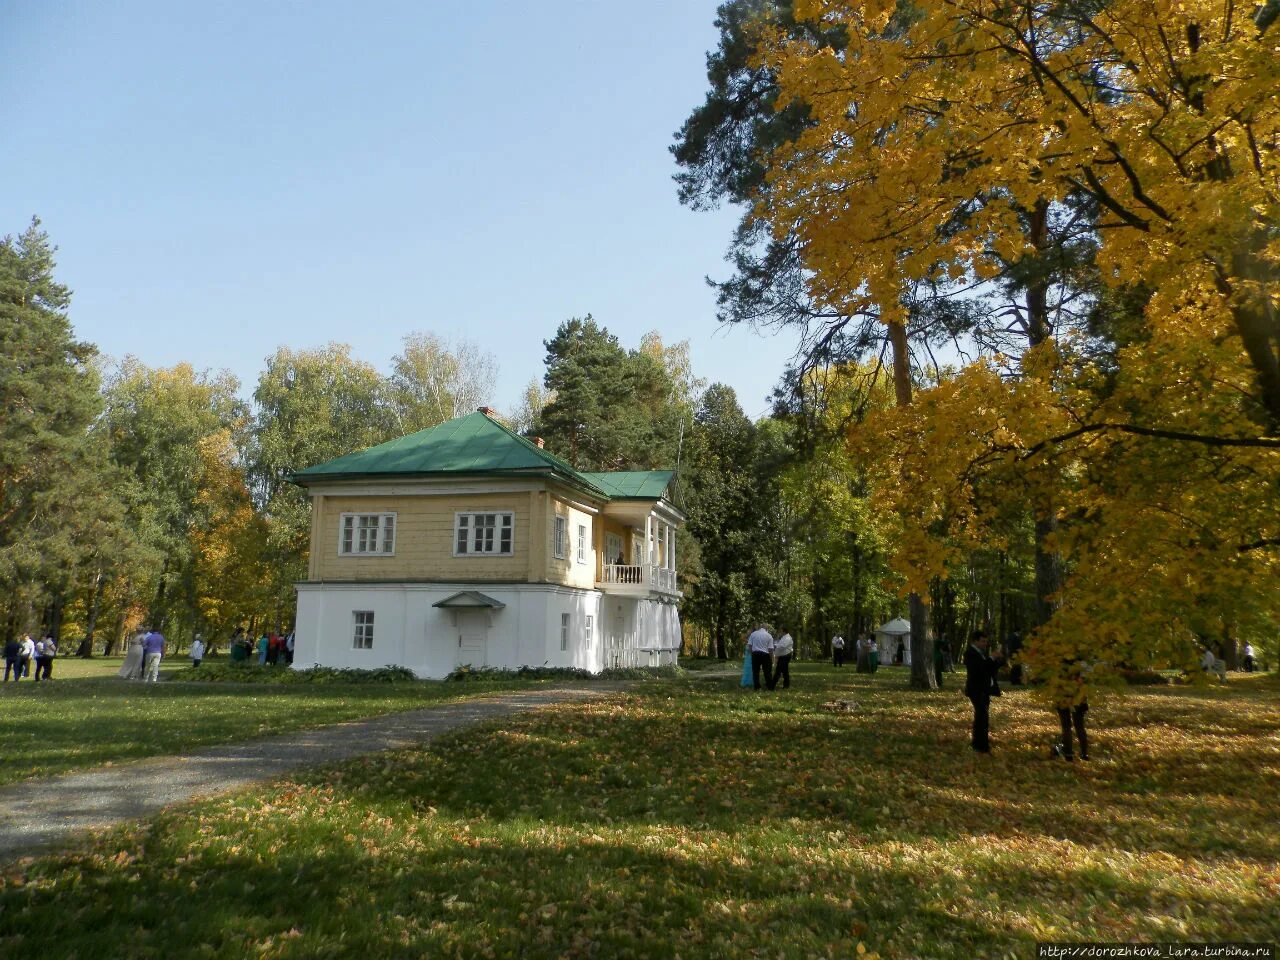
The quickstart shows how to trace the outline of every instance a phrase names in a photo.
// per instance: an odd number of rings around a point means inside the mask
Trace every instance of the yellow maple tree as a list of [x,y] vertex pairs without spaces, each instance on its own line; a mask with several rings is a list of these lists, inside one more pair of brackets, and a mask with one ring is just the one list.
[[1146,291],[1137,333],[1116,348],[1108,370],[1069,336],[1045,339],[1014,365],[989,357],[917,394],[914,405],[871,419],[852,441],[881,454],[881,491],[905,518],[895,561],[911,590],[947,573],[957,554],[1000,536],[1001,501],[1016,496],[1066,524],[1043,545],[1063,554],[1069,570],[1052,619],[1029,646],[1029,659],[1050,676],[1049,695],[1068,700],[1070,664],[1083,657],[1127,665],[1189,661],[1197,641],[1242,628],[1267,629],[1275,606],[1265,598],[1276,572],[1280,405],[1280,36],[1274,3],[1250,12],[1228,2],[1127,0],[1088,5],[1008,5],[986,0],[944,0],[908,5],[878,0],[796,0],[795,15],[841,32],[847,43],[827,48],[762,23],[758,58],[779,80],[779,110],[804,105],[809,126],[773,152],[755,215],[798,243],[814,299],[846,315],[874,310],[887,324],[905,321],[913,284],[992,281],[1008,264],[1043,252],[1025,226],[1026,212],[1089,205],[1101,279],[1118,289]]

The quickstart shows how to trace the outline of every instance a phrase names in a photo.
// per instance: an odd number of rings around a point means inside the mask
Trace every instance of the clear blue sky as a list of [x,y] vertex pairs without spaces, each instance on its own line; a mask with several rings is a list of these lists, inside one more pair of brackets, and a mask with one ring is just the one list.
[[693,213],[677,203],[668,146],[677,127],[705,94],[705,52],[715,44],[714,0],[447,3],[260,0],[221,3],[0,0],[0,120],[6,133],[0,164],[0,234],[18,232],[37,213],[59,249],[59,277],[76,291],[71,315],[78,334],[111,355],[134,354],[148,364],[228,368],[250,394],[265,357],[281,344],[301,349],[334,340],[352,344],[355,355],[386,369],[404,333],[420,330],[470,338],[495,355],[501,373],[495,401],[505,410],[543,366],[543,343],[562,319],[591,312],[629,347],[654,328],[669,342],[689,338],[699,375],[734,385],[748,414],[759,415],[793,348],[793,339],[718,328],[705,274],[719,277],[736,212]]

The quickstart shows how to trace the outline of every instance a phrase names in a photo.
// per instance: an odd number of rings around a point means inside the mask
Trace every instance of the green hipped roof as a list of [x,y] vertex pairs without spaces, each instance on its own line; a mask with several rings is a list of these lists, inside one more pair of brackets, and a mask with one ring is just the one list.
[[592,472],[579,474],[589,482],[603,490],[612,498],[631,499],[658,499],[663,497],[674,475],[674,471],[620,471],[618,472]]
[[672,471],[642,471],[607,473],[579,473],[567,462],[518,435],[482,412],[478,412],[360,451],[354,452],[290,474],[289,481],[305,486],[314,481],[377,476],[413,476],[456,473],[479,474],[522,472],[551,475],[607,498],[662,498],[673,475]]

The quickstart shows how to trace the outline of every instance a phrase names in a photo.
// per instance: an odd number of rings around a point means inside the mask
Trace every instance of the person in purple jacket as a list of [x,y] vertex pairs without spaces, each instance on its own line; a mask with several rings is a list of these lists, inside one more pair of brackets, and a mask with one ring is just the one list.
[[152,630],[147,635],[143,643],[144,663],[144,672],[143,676],[144,682],[157,682],[159,667],[164,651],[165,637],[157,630]]

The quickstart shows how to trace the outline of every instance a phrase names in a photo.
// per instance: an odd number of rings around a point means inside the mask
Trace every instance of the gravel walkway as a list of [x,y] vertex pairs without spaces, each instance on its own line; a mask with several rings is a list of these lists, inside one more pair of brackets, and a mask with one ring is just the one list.
[[0,862],[28,854],[66,839],[75,832],[109,826],[121,821],[142,818],[170,804],[232,791],[254,783],[276,779],[300,768],[423,743],[461,727],[539,707],[616,693],[617,687],[565,687],[480,697],[452,704],[332,725],[277,737],[208,748],[190,754],[149,759],[0,788]]

